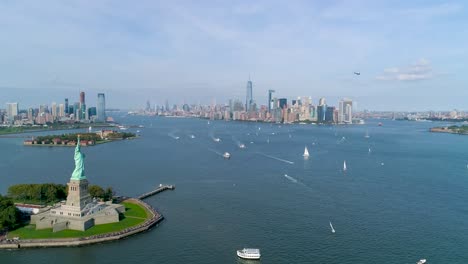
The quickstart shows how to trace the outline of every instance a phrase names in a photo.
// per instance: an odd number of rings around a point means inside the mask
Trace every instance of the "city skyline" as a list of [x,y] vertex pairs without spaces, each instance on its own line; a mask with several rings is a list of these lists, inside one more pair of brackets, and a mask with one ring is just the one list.
[[265,105],[268,90],[275,90],[278,98],[305,95],[315,98],[325,97],[335,101],[344,97],[353,99],[362,109],[381,110],[437,110],[466,109],[464,99],[468,94],[465,87],[468,82],[462,62],[468,58],[466,50],[466,5],[463,1],[410,3],[402,1],[353,1],[324,3],[318,2],[304,2],[240,1],[235,3],[143,2],[139,5],[71,2],[20,3],[15,1],[1,3],[0,23],[9,24],[0,42],[5,57],[0,64],[4,77],[0,82],[3,103],[20,101],[20,105],[32,105],[38,102],[49,102],[50,94],[59,99],[79,90],[102,92],[112,97],[109,107],[136,108],[147,100],[162,102],[166,99],[172,102],[192,101],[206,104],[215,99],[219,102],[226,102],[231,98],[245,98],[245,84],[250,72],[254,86],[253,97],[258,104]]

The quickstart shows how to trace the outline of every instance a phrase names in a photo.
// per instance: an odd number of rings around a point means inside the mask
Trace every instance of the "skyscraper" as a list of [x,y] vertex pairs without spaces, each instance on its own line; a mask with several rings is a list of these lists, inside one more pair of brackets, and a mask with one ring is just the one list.
[[80,104],[85,104],[85,92],[80,92]]
[[279,108],[281,109],[285,109],[283,108],[287,107],[287,99],[285,98],[280,98],[279,101]]
[[274,90],[269,90],[268,93],[268,112],[271,113],[272,105],[273,101],[272,103],[272,94],[276,91]]
[[11,122],[13,122],[15,118],[18,114],[18,103],[7,103],[7,112],[8,120]]
[[250,75],[249,77],[249,81],[247,82],[246,97],[246,111],[250,111],[253,103],[253,94],[252,81],[250,79]]
[[80,115],[79,119],[82,120],[86,120],[87,112],[85,100],[85,92],[80,92],[80,108],[79,115]]
[[352,104],[353,104],[352,100],[348,99],[342,99],[339,103],[339,107],[338,122],[341,123],[348,123],[348,124],[352,123]]
[[106,121],[105,108],[105,97],[104,93],[99,93],[98,96],[97,113],[97,121],[101,122],[105,122]]
[[69,112],[69,103],[68,98],[65,98],[65,107],[64,111],[65,109],[65,114],[68,114]]

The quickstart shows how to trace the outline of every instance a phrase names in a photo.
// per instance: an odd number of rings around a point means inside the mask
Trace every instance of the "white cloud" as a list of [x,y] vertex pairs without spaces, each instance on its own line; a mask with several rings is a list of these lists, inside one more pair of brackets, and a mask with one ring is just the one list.
[[385,68],[382,74],[376,77],[377,80],[388,81],[413,81],[430,79],[434,76],[432,67],[430,63],[427,59],[422,58],[416,62],[408,66],[401,68],[397,67]]

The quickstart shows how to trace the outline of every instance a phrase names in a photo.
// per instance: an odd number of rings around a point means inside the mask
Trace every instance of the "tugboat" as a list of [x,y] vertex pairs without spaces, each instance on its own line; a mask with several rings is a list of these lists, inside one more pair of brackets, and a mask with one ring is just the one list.
[[241,250],[237,250],[237,256],[244,259],[256,260],[260,259],[261,256],[260,251],[259,249],[247,248],[245,248]]
[[223,154],[223,157],[226,159],[230,159],[230,155],[231,157],[230,153],[226,152]]

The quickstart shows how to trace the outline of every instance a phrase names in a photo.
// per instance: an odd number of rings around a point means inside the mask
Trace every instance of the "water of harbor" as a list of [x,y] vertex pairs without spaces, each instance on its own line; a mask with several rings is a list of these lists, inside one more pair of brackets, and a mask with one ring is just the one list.
[[[140,130],[141,138],[110,143],[82,149],[86,156],[86,174],[90,183],[113,187],[120,195],[134,196],[151,190],[161,183],[176,185],[176,190],[164,192],[145,200],[167,217],[158,228],[120,241],[84,247],[0,251],[0,263],[192,263],[396,263],[413,263],[422,258],[428,259],[428,263],[465,263],[468,258],[468,213],[466,206],[468,199],[468,136],[434,133],[429,133],[428,128],[442,123],[372,120],[365,125],[345,126],[286,125],[215,121],[191,119],[126,116],[113,116],[122,123],[145,126],[127,130],[134,132]],[[21,183],[67,183],[73,170],[73,148],[23,147],[21,138],[0,138],[0,193],[5,194],[9,185]],[[262,251],[262,262],[248,262],[237,259],[235,249],[254,246]],[[302,156],[306,145],[311,157],[305,161]],[[233,158],[225,160],[221,155],[228,151]],[[343,173],[343,163],[346,159],[348,169]],[[330,220],[336,231],[333,235],[330,230]],[[241,143],[246,145],[246,150],[238,147]],[[367,130],[371,138],[364,138]],[[221,138],[219,143],[212,138]]]

